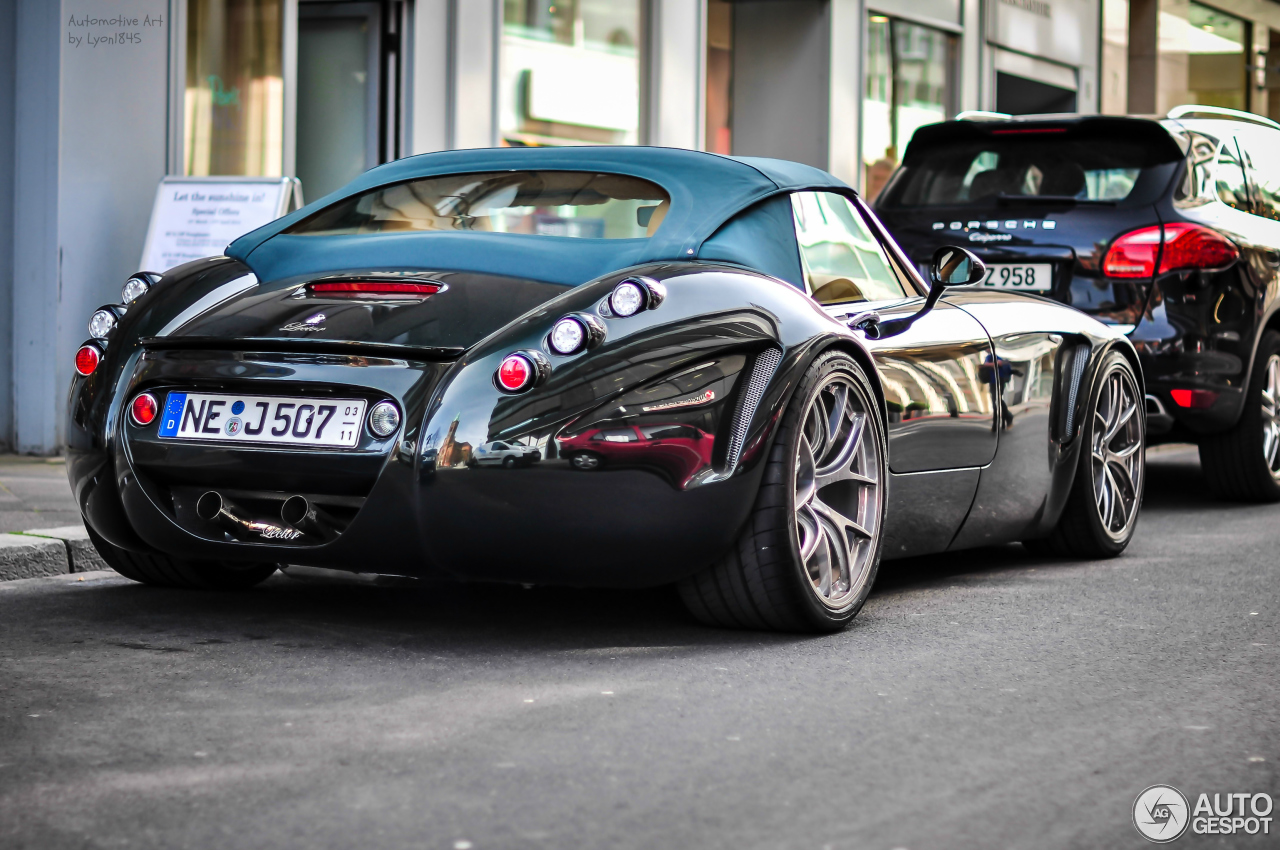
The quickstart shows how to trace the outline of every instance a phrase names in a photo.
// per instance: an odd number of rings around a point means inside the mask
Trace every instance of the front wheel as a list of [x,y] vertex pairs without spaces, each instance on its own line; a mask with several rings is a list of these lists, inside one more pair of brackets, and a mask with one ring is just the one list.
[[220,562],[177,559],[159,553],[151,554],[135,553],[115,546],[101,537],[86,522],[86,529],[95,548],[106,563],[123,576],[141,583],[163,587],[194,588],[213,590],[244,590],[260,584],[276,572],[277,565],[259,563],[243,564],[224,564]]
[[1247,501],[1268,502],[1280,501],[1280,350],[1280,333],[1268,330],[1262,336],[1254,360],[1254,366],[1246,392],[1245,406],[1237,425],[1224,433],[1202,438],[1199,448],[1202,470],[1210,491],[1219,498]]
[[1145,405],[1133,367],[1120,353],[1111,352],[1104,360],[1090,398],[1089,407],[1081,431],[1082,446],[1076,476],[1062,516],[1047,539],[1023,541],[1031,552],[1092,559],[1114,557],[1124,551],[1134,534],[1144,491],[1145,477]]
[[885,425],[870,382],[861,366],[848,353],[831,352],[819,357],[807,370],[786,411],[772,446],[754,509],[734,549],[704,571],[680,583],[680,593],[687,607],[701,622],[724,627],[827,632],[843,629],[859,612],[874,582],[880,560],[887,474]]

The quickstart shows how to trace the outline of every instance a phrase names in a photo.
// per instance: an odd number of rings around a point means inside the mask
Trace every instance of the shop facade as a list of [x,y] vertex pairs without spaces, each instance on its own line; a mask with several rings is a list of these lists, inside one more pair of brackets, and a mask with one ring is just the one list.
[[969,110],[1097,112],[1103,20],[1101,0],[346,0],[118,0],[107,7],[94,0],[0,0],[0,199],[0,267],[0,322],[0,446],[35,453],[52,453],[61,446],[61,408],[86,316],[101,304],[115,302],[123,279],[137,268],[157,183],[163,176],[298,176],[306,200],[321,198],[373,165],[421,152],[498,145],[651,144],[795,159],[823,167],[874,197],[917,127]]
[[1109,113],[1127,112],[1164,114],[1180,104],[1199,104],[1246,111],[1280,120],[1280,4],[1269,0],[1103,0],[1103,95],[1100,108]]

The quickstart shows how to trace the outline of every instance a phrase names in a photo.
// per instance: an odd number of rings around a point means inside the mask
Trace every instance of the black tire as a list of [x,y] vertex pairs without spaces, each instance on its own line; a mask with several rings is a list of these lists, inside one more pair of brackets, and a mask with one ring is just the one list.
[[516,467],[516,462],[515,458],[511,456],[508,456],[503,459],[502,464],[503,467],[509,469]]
[[[769,453],[755,506],[734,548],[712,565],[679,585],[680,594],[689,611],[703,623],[720,627],[806,632],[833,632],[844,628],[860,611],[874,582],[881,555],[887,461],[885,426],[872,386],[860,365],[847,353],[835,351],[820,356],[806,371],[785,413]],[[875,520],[861,522],[871,535],[858,539],[857,550],[846,550],[848,561],[859,560],[843,574],[849,585],[839,599],[825,600],[801,554],[802,537],[821,540],[828,553],[835,553],[831,527],[819,523],[807,534],[801,527],[803,473],[799,468],[802,448],[811,445],[808,428],[813,407],[833,380],[843,380],[863,412],[861,440],[871,440],[867,447],[852,437],[854,424],[845,432],[843,419],[829,443],[857,444],[843,466],[866,466],[871,484],[854,483],[853,487],[869,487],[866,498],[855,497]],[[824,485],[816,474],[809,492],[816,506],[825,487],[842,487],[846,482]],[[840,450],[830,455],[824,447],[816,456],[815,468],[832,469],[820,462],[829,457],[844,456]]]
[[1280,333],[1268,329],[1262,335],[1255,356],[1240,418],[1234,427],[1223,433],[1202,438],[1199,447],[1202,472],[1210,492],[1220,499],[1257,502],[1280,502],[1280,455],[1269,463],[1264,451],[1264,438],[1276,417],[1276,400],[1273,393],[1267,392],[1268,368],[1272,358],[1280,357]]
[[93,545],[105,562],[123,576],[134,581],[155,586],[212,590],[244,590],[258,585],[275,573],[278,565],[255,563],[241,565],[208,561],[180,560],[157,553],[138,553],[119,548],[105,540],[86,524]]
[[[1132,365],[1120,353],[1112,352],[1103,360],[1091,391],[1080,435],[1081,447],[1077,470],[1068,501],[1056,526],[1046,539],[1023,541],[1023,545],[1034,554],[1089,559],[1116,557],[1126,549],[1135,531],[1145,488],[1145,401]],[[1129,441],[1125,448],[1134,446],[1132,467],[1114,462],[1109,448],[1105,451],[1096,445],[1105,435],[1098,432],[1100,418],[1106,419],[1106,393],[1113,380],[1119,380],[1127,389],[1132,410],[1130,417],[1106,445],[1110,448],[1120,441]],[[1127,495],[1112,495],[1126,511],[1123,523],[1118,529],[1114,512],[1103,517],[1105,509],[1100,503],[1099,478],[1104,467],[1111,475],[1116,489]],[[1095,451],[1102,454],[1107,460],[1100,462]]]

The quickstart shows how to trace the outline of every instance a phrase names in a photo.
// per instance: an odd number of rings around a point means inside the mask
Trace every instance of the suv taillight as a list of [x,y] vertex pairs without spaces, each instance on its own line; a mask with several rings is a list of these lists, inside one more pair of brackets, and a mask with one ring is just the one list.
[[1218,269],[1227,267],[1239,258],[1239,251],[1232,242],[1209,228],[1187,223],[1171,223],[1164,226],[1154,226],[1137,229],[1121,236],[1114,241],[1104,258],[1103,271],[1106,276],[1124,278],[1146,278],[1169,272],[1192,269]]

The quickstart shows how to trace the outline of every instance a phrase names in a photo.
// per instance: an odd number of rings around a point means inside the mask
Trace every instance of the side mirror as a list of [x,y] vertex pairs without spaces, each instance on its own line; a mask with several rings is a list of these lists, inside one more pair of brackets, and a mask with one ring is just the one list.
[[886,320],[881,320],[879,314],[873,312],[855,315],[848,323],[849,327],[863,331],[869,338],[878,339],[899,335],[909,329],[915,322],[934,308],[945,288],[973,284],[983,280],[987,270],[983,261],[966,249],[956,246],[943,246],[935,252],[930,269],[931,288],[920,310],[911,316]]
[[935,252],[930,269],[931,284],[936,287],[946,287],[972,285],[983,280],[987,271],[984,262],[966,249],[956,246],[943,246]]

